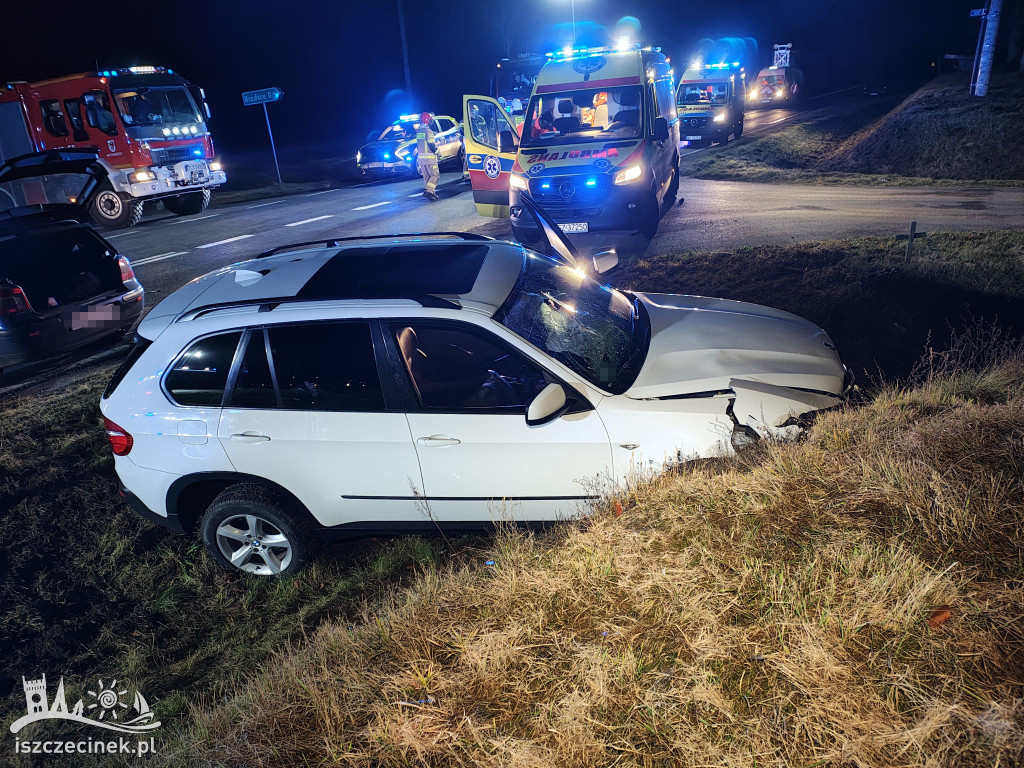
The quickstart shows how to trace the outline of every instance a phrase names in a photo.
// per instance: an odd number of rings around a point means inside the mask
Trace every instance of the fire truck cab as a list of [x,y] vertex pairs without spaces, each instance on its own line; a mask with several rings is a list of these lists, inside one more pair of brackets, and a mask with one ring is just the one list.
[[52,149],[96,148],[107,176],[91,207],[90,215],[99,224],[111,227],[133,226],[141,219],[144,201],[161,200],[170,212],[180,215],[200,213],[208,207],[212,188],[226,182],[226,176],[216,158],[207,122],[210,116],[204,92],[169,68],[145,66],[78,74],[35,83],[8,82],[0,93],[0,162],[24,154]]

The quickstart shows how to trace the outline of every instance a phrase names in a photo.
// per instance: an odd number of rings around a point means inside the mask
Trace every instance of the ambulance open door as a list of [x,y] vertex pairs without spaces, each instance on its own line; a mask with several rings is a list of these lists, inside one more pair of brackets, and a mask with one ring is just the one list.
[[501,218],[509,216],[509,178],[518,150],[519,136],[512,119],[494,98],[481,95],[465,95],[463,103],[463,126],[467,167],[477,211],[482,216]]

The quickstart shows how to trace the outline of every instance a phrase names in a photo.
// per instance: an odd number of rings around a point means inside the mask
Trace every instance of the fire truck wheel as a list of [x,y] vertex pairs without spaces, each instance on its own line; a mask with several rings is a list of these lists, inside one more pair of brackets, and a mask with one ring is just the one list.
[[132,227],[140,222],[143,212],[143,201],[126,196],[117,192],[108,184],[104,184],[96,195],[90,207],[90,215],[95,223],[112,228]]
[[204,211],[208,208],[211,197],[211,192],[208,188],[198,191],[171,197],[163,198],[163,203],[166,209],[172,213],[178,215],[191,215],[200,213]]

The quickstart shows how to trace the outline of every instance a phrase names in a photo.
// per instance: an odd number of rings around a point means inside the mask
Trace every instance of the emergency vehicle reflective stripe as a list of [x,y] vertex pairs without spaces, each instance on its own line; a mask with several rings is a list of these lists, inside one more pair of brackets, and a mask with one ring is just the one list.
[[428,130],[418,130],[416,134],[418,156],[422,159],[435,159],[435,154],[429,148],[433,141],[433,134]]

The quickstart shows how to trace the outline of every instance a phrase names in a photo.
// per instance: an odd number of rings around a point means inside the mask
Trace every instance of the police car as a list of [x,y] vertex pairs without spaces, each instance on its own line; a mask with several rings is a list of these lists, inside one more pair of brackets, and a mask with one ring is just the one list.
[[[362,146],[356,154],[356,165],[364,176],[376,178],[399,175],[414,175],[418,173],[416,166],[416,131],[419,126],[420,114],[409,114],[401,116],[381,132],[377,138]],[[462,162],[463,142],[458,120],[450,116],[434,115],[430,127],[434,133],[439,163],[454,161]]]

